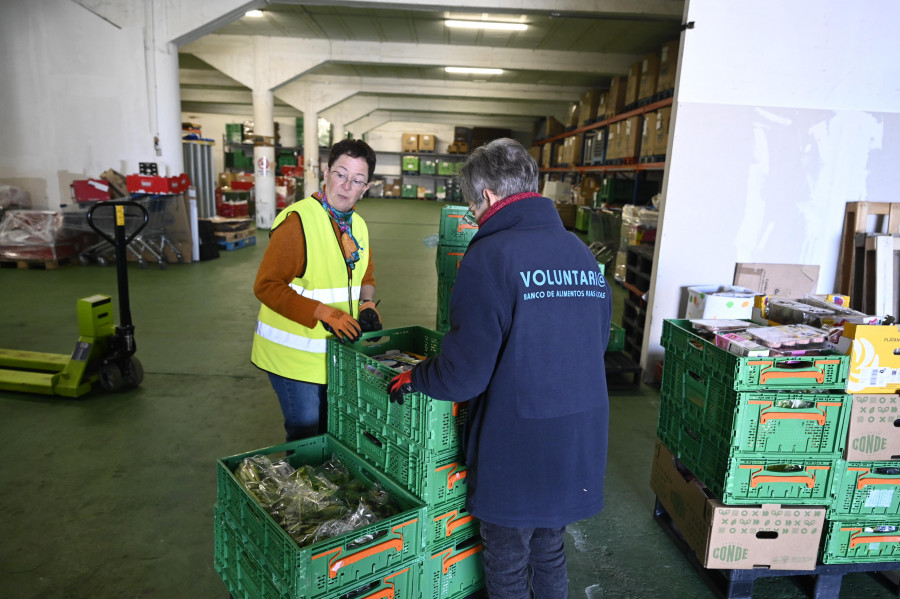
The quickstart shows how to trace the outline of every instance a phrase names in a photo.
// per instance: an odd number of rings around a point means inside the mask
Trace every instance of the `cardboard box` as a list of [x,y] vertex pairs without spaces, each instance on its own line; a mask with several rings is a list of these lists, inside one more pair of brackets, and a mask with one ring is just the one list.
[[765,295],[772,297],[800,297],[809,293],[815,293],[819,274],[819,265],[772,264],[760,263],[737,263],[736,267],[733,284],[754,289]]
[[577,207],[576,204],[570,203],[562,203],[556,202],[555,205],[565,228],[574,228],[575,224],[576,211]]
[[528,149],[530,154],[537,164],[541,165],[542,150],[542,146],[532,146]]
[[626,88],[624,102],[625,107],[637,102],[640,87],[641,75],[643,61],[637,61],[630,66],[628,72],[626,84]]
[[852,399],[847,445],[844,458],[848,461],[886,461],[900,457],[900,429],[895,423],[900,417],[900,395],[892,393],[880,394],[855,394]]
[[586,125],[591,123],[596,120],[599,100],[601,93],[599,90],[589,90],[581,94],[579,105],[579,112],[578,125]]
[[736,286],[696,286],[688,288],[688,301],[685,319],[751,319],[752,312],[755,296],[759,294],[752,289]]
[[654,129],[657,119],[657,112],[655,111],[644,115],[641,131],[640,156],[642,157],[655,155],[654,144],[656,138]]
[[629,118],[624,121],[623,135],[621,139],[620,153],[619,158],[628,159],[637,157],[642,128],[641,127],[641,117],[635,116]]
[[71,194],[73,199],[77,202],[88,202],[110,200],[110,185],[106,180],[100,179],[88,179],[86,180],[76,180],[71,183]]
[[774,570],[813,570],[816,566],[819,546],[825,522],[826,508],[814,506],[752,505],[728,506],[715,499],[699,480],[689,473],[682,474],[674,457],[667,447],[657,440],[650,485],[678,529],[704,567],[714,569],[739,569],[768,568]]
[[845,346],[848,339],[849,341],[850,368],[847,385],[847,393],[889,393],[900,392],[900,325],[863,325],[847,322],[844,326],[844,337],[840,340]]
[[436,140],[434,134],[418,134],[418,152],[434,152],[436,145]]
[[578,103],[574,103],[570,105],[568,113],[568,117],[566,125],[567,129],[572,129],[578,126],[579,120],[580,108]]
[[471,128],[465,127],[456,126],[454,129],[454,142],[462,142],[467,145],[471,143],[472,133]]
[[657,92],[657,83],[660,65],[660,58],[658,54],[654,53],[646,54],[641,62],[641,72],[638,93],[638,100],[651,97]]
[[541,146],[541,159],[540,163],[541,167],[548,168],[552,166],[552,151],[553,143],[546,143]]
[[402,152],[416,152],[419,150],[418,145],[418,134],[404,133],[402,135]]
[[657,82],[657,92],[665,91],[674,88],[676,80],[676,73],[678,57],[679,41],[675,40],[664,44],[660,50],[659,67]]
[[606,112],[606,108],[608,101],[609,95],[608,91],[599,92],[597,106],[595,113],[595,120],[601,120],[605,118]]
[[558,164],[563,165],[577,166],[581,165],[582,157],[582,151],[584,135],[580,134],[565,138],[561,146],[561,154]]
[[627,89],[627,78],[620,76],[611,78],[610,89],[606,98],[605,109],[605,117],[610,118],[616,115],[622,111],[626,103],[625,101]]
[[571,198],[571,183],[562,181],[546,181],[542,191],[542,195],[555,201],[556,202],[570,202]]
[[651,124],[651,131],[653,138],[652,144],[653,148],[653,155],[666,155],[667,153],[669,126],[671,114],[671,106],[667,106],[656,111],[654,120]]

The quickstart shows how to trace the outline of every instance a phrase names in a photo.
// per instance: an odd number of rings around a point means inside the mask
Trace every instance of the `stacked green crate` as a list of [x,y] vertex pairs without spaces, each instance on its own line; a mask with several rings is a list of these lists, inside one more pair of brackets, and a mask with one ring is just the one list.
[[377,358],[402,352],[428,358],[439,352],[442,334],[422,327],[407,327],[364,334],[359,343],[342,344],[330,339],[328,343],[328,432],[353,448],[358,455],[425,503],[425,555],[421,597],[461,598],[481,588],[483,581],[478,523],[466,510],[466,468],[462,452],[461,435],[467,405],[435,400],[421,393],[407,394],[402,405],[391,401],[387,391],[388,383],[401,372],[386,365]]
[[468,210],[467,206],[451,205],[442,206],[439,228],[439,242],[436,255],[436,266],[438,277],[436,329],[442,332],[449,331],[449,303],[459,267],[469,242],[477,231],[477,227],[466,223],[463,219]]
[[679,460],[705,484],[723,503],[733,505],[762,504],[829,505],[832,487],[837,479],[846,442],[852,397],[844,392],[849,364],[848,357],[840,354],[803,357],[742,357],[728,352],[693,332],[688,320],[665,320],[661,342],[665,348],[658,436]]
[[[367,463],[348,447],[329,434],[220,459],[217,463],[217,502],[215,508],[215,567],[233,596],[240,599],[330,599],[383,589],[398,598],[415,599],[422,597],[422,585],[429,556],[425,543],[426,505],[406,489]],[[318,466],[334,457],[340,460],[354,478],[366,486],[380,485],[400,507],[400,512],[349,532],[306,545],[300,546],[247,489],[234,473],[245,458],[259,455],[269,457],[273,462],[283,458],[295,469],[303,465]]]

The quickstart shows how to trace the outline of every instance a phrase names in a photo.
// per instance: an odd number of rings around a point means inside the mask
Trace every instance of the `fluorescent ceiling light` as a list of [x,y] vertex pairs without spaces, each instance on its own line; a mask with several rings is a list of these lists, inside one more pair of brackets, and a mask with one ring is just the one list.
[[449,27],[476,29],[506,30],[511,31],[523,31],[527,29],[527,25],[522,23],[503,22],[481,21],[446,20],[445,25]]
[[495,68],[460,67],[447,66],[444,70],[448,73],[484,74],[489,75],[498,75],[503,73],[503,69]]
[[247,17],[251,17],[255,18],[262,17],[263,15],[263,11],[259,10],[252,10],[245,12],[244,16]]

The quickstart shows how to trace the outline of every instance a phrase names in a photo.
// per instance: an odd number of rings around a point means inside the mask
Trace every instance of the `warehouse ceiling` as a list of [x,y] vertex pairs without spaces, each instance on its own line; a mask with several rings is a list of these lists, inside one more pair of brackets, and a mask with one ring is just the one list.
[[[180,48],[180,78],[183,111],[244,115],[252,115],[252,82],[228,68],[262,46],[279,49],[279,59],[297,63],[299,71],[290,80],[274,84],[275,116],[301,115],[303,106],[296,91],[298,84],[348,86],[355,91],[352,96],[338,102],[358,105],[352,119],[367,111],[389,112],[394,120],[424,120],[456,124],[464,116],[500,119],[515,117],[533,121],[543,115],[563,115],[584,90],[608,88],[611,77],[625,74],[629,65],[680,35],[684,0],[486,0],[476,9],[421,6],[407,0],[383,2],[331,1],[261,3],[262,17],[239,16]],[[449,29],[445,24],[446,19],[513,22],[527,25],[526,31],[494,31]],[[501,75],[448,74],[444,66],[502,67]],[[322,116],[345,119],[336,104]],[[233,52],[233,59],[222,59],[223,53]],[[317,53],[324,58],[309,61]],[[550,11],[541,5],[557,6]]]

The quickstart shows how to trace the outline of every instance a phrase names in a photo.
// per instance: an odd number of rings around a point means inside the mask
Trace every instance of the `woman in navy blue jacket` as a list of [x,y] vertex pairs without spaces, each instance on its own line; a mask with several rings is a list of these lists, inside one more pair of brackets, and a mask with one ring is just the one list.
[[450,330],[443,337],[441,352],[391,381],[392,400],[401,401],[404,393],[418,391],[440,400],[469,401],[464,443],[468,472],[467,510],[481,521],[485,583],[491,599],[528,598],[530,587],[535,599],[568,597],[563,532],[566,524],[595,515],[602,509],[608,430],[608,400],[604,364],[611,314],[611,291],[586,244],[565,229],[551,200],[537,194],[539,170],[529,152],[515,140],[502,138],[475,149],[460,173],[460,185],[478,229],[461,261],[450,305]]

